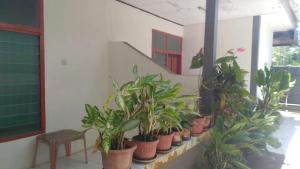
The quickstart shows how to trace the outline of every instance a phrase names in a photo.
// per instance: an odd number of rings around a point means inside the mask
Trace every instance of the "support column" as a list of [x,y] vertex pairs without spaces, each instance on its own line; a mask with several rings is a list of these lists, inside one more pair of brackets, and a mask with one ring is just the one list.
[[[218,14],[219,0],[206,0],[206,13],[205,28],[204,49],[204,53],[203,64],[204,62],[203,71],[203,83],[204,81],[207,86],[212,86],[211,76],[212,76],[214,64],[215,64],[216,55],[218,26]],[[214,100],[214,93],[211,91],[205,91],[201,93],[202,100],[201,109],[202,113],[206,114],[210,114],[212,111],[212,107]]]
[[253,18],[253,22],[252,39],[252,49],[251,66],[251,71],[250,76],[251,74],[250,81],[250,93],[252,96],[256,96],[257,94],[257,86],[255,82],[255,79],[256,73],[258,69],[259,48],[260,29],[261,25],[261,17],[259,16],[254,16]]

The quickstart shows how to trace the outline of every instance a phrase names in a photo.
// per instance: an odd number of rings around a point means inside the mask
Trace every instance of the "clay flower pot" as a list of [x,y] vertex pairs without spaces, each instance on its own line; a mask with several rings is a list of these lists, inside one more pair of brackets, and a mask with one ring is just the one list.
[[175,133],[172,133],[168,135],[164,135],[162,134],[158,135],[159,142],[157,146],[157,150],[163,151],[171,149],[172,141],[174,134]]
[[192,135],[195,136],[199,135],[203,132],[204,126],[204,118],[197,118],[196,120],[195,118],[192,124]]
[[127,148],[123,150],[111,150],[107,153],[101,151],[103,167],[105,169],[130,169],[132,165],[132,160],[133,154],[137,146],[134,142],[127,142],[126,145]]
[[191,132],[190,129],[183,129],[182,134],[183,140],[190,140],[191,136]]
[[180,143],[182,141],[181,132],[179,131],[174,131],[174,134],[172,142],[175,143]]
[[149,160],[153,159],[156,155],[156,151],[159,140],[156,137],[154,141],[140,141],[142,140],[138,139],[139,137],[139,136],[135,136],[134,138],[133,136],[133,141],[136,143],[137,147],[137,148],[134,153],[134,158],[141,160]]
[[203,125],[205,129],[208,129],[210,126],[212,118],[212,116],[204,116],[204,120]]

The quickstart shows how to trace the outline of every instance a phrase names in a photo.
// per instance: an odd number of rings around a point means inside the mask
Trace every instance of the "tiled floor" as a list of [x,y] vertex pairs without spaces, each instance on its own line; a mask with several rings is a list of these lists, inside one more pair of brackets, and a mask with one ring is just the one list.
[[[283,118],[282,123],[280,128],[274,135],[280,140],[282,144],[281,148],[277,149],[272,149],[271,151],[281,154],[285,154],[285,160],[282,169],[300,169],[300,158],[299,160],[300,154],[300,113],[295,113],[283,112]],[[84,163],[84,158],[83,153],[79,153],[75,154],[70,157],[65,157],[58,159],[57,165],[57,169],[101,169],[102,167],[100,156],[100,154],[98,153],[93,154],[89,151],[88,155],[89,159],[89,163],[87,164]],[[44,165],[37,166],[36,169],[49,169],[49,164],[42,164]]]
[[[88,154],[88,163],[87,165],[84,161],[84,153],[76,153],[69,157],[63,157],[58,159],[57,164],[57,169],[102,169],[101,159],[100,158],[100,154],[98,153],[91,153],[91,151],[89,151]],[[48,169],[50,168],[49,163],[45,164],[39,165],[34,169]]]
[[284,112],[282,113],[283,117],[283,121],[282,121],[280,129],[274,134],[280,140],[282,144],[281,148],[280,148],[276,150],[270,150],[272,151],[280,154],[284,154],[285,156],[284,164],[281,169],[300,169],[300,158],[299,160],[300,152],[300,113],[296,113]]

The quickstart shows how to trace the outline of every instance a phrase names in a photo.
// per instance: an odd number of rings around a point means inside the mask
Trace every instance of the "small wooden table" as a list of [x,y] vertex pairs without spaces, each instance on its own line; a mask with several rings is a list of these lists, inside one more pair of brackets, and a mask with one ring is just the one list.
[[62,144],[66,145],[65,146],[66,157],[71,155],[71,142],[74,141],[81,139],[83,140],[85,156],[85,163],[88,163],[87,154],[85,135],[83,132],[76,131],[76,130],[67,129],[65,130],[61,130],[54,132],[44,134],[37,136],[35,146],[33,164],[32,162],[32,167],[35,168],[35,166],[37,155],[39,142],[42,142],[49,145],[50,153],[50,169],[56,169],[56,165],[57,153],[58,145]]

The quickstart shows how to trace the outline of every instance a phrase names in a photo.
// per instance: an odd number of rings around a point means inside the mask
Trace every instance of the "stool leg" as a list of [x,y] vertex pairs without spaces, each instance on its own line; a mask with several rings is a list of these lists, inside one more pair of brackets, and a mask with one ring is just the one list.
[[36,139],[34,147],[34,155],[32,164],[32,168],[35,168],[36,164],[37,153],[38,151],[39,139]]
[[85,160],[86,165],[88,162],[87,152],[86,143],[85,135],[83,134],[82,138],[83,140],[84,146]]
[[57,158],[56,160],[57,156],[57,145],[55,144],[51,144],[50,147],[50,169],[56,169],[56,162]]
[[67,143],[65,143],[65,148],[66,156],[70,156],[71,154],[71,142]]

